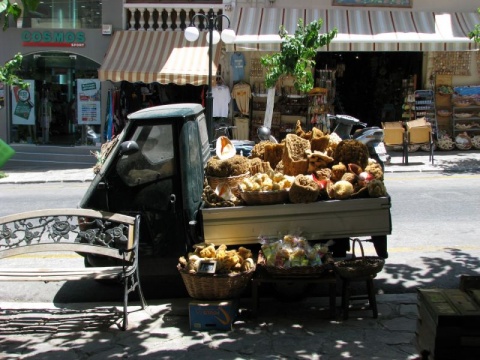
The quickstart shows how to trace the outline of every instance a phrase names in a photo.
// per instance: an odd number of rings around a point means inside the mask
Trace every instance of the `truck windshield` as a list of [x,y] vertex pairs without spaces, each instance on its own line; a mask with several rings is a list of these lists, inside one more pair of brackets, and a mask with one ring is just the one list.
[[173,136],[172,125],[139,126],[130,140],[135,140],[139,147],[139,151],[133,154],[121,156],[117,164],[117,172],[123,181],[129,186],[135,186],[173,176],[175,171],[174,164],[174,155]]

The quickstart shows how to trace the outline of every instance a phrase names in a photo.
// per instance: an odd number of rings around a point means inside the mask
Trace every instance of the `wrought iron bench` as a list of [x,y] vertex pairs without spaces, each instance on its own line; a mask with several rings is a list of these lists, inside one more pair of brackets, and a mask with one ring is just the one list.
[[128,326],[128,303],[129,293],[136,290],[143,310],[147,306],[141,288],[138,267],[139,234],[140,216],[134,217],[124,215],[84,209],[67,208],[33,211],[0,217],[0,261],[18,255],[49,252],[75,252],[83,256],[92,256],[112,260],[114,266],[91,267],[82,265],[75,268],[43,267],[36,268],[0,267],[0,281],[41,281],[45,282],[79,280],[87,279],[118,280],[123,284],[123,321],[121,325],[122,330],[126,330]]

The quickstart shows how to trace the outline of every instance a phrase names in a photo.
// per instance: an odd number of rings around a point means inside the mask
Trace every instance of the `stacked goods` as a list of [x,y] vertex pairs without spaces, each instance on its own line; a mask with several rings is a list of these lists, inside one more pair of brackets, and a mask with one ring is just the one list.
[[318,243],[312,245],[303,237],[289,234],[282,237],[282,239],[274,241],[264,241],[261,248],[258,259],[258,265],[261,269],[265,269],[270,275],[277,277],[283,277],[300,276],[304,277],[317,276],[331,270],[332,258],[328,251],[328,243],[324,244]]
[[316,266],[324,264],[322,260],[328,252],[328,245],[318,243],[313,246],[304,238],[305,237],[288,234],[282,237],[282,239],[269,242],[265,241],[261,247],[264,260],[264,265],[286,268],[301,266]]
[[206,172],[207,177],[226,178],[239,177],[236,182],[224,183],[219,187],[209,181],[210,188],[205,188],[204,199],[209,199],[205,206],[235,206],[242,202],[248,205],[273,204],[286,202],[297,203],[306,203],[329,199],[342,200],[361,197],[383,197],[387,195],[383,180],[383,170],[380,164],[369,158],[367,146],[354,139],[341,140],[334,134],[324,134],[318,128],[305,132],[298,121],[294,134],[288,134],[281,144],[275,144],[269,141],[263,141],[255,145],[248,159],[235,155],[228,159],[213,158],[208,162]]
[[217,142],[217,155],[210,158],[207,163],[205,168],[206,182],[202,198],[207,207],[222,207],[239,205],[238,190],[237,186],[238,182],[249,175],[250,161],[246,158],[236,154],[234,145],[225,137],[220,137]]
[[257,173],[251,177],[243,179],[239,185],[240,195],[243,201],[248,205],[272,204],[283,203],[288,200],[289,191],[295,178],[281,173],[271,170],[266,173]]
[[255,270],[255,263],[252,258],[252,253],[248,248],[240,247],[237,249],[228,250],[226,245],[221,245],[217,247],[212,244],[201,243],[194,246],[194,251],[188,254],[187,257],[180,257],[177,267],[181,275],[189,295],[193,298],[198,299],[210,300],[231,299],[240,296],[247,286],[251,279]]
[[216,262],[215,274],[229,274],[250,271],[255,268],[255,264],[252,258],[252,251],[244,247],[240,247],[237,249],[228,250],[226,245],[221,245],[217,247],[213,244],[202,243],[194,245],[194,251],[188,254],[187,257],[179,257],[179,269],[187,272],[190,274],[195,274],[199,271],[199,267],[202,261],[213,260]]

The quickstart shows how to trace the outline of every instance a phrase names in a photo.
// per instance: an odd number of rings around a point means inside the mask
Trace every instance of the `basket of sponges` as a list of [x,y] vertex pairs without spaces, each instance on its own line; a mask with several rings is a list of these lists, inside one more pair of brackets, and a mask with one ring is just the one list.
[[249,249],[242,247],[229,250],[226,245],[221,245],[217,247],[212,244],[201,243],[194,246],[194,251],[188,254],[187,257],[181,257],[177,266],[190,297],[203,300],[214,300],[229,299],[239,297],[246,288],[254,273],[255,269],[255,263],[252,257],[252,253]]

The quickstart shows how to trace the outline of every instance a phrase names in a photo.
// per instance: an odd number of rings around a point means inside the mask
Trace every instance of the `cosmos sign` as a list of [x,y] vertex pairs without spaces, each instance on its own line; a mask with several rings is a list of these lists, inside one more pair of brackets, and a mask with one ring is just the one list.
[[23,46],[38,47],[85,47],[85,33],[80,31],[79,32],[67,31],[50,31],[47,30],[43,31],[23,31],[21,35],[22,44]]

